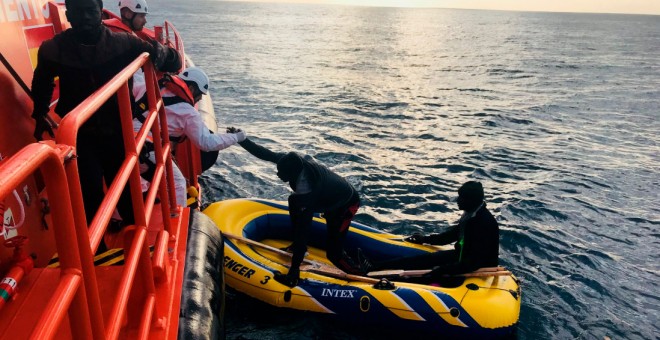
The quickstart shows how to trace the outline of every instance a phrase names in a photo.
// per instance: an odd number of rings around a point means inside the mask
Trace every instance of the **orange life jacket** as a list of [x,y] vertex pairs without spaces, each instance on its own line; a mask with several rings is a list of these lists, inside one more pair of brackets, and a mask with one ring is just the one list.
[[132,33],[144,40],[149,42],[156,39],[155,33],[151,30],[144,28],[139,31],[134,31],[128,26],[123,23],[120,19],[116,18],[109,19],[103,20],[103,24],[109,28],[113,32],[123,32]]
[[119,19],[115,18],[111,18],[113,19],[109,19],[103,20],[103,24],[108,27],[111,31],[116,32],[132,32],[132,30]]
[[[173,93],[177,97],[188,103],[194,107],[194,98],[186,82],[177,76],[165,76],[161,81],[161,86],[167,89]],[[169,104],[165,103],[165,107]],[[167,98],[163,98],[164,101]],[[172,103],[168,105],[175,104]]]

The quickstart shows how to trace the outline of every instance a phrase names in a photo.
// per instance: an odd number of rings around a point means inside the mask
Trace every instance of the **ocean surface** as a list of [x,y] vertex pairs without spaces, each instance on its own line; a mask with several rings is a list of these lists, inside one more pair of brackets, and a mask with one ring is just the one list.
[[[211,78],[215,112],[220,127],[235,126],[244,129],[251,138],[276,151],[296,151],[311,155],[345,177],[359,189],[363,204],[355,220],[392,233],[437,232],[461,216],[451,199],[464,181],[477,180],[485,185],[488,206],[501,225],[500,262],[523,279],[522,307],[518,335],[519,339],[659,339],[660,326],[660,16],[528,13],[468,10],[379,8],[319,5],[268,4],[190,0],[159,0],[150,2],[149,26],[166,18],[178,28],[195,63],[205,69]],[[315,314],[277,309],[231,291],[227,298],[227,336],[231,339],[328,339],[387,338],[386,334],[374,335],[367,329],[355,329]],[[274,165],[258,160],[237,146],[222,151],[215,166],[202,176],[206,202],[239,197],[257,197],[285,200],[290,190],[276,178]]]

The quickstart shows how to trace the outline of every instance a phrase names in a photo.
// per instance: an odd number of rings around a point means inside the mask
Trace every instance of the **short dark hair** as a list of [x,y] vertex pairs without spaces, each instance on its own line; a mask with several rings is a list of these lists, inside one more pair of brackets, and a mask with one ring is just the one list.
[[283,156],[278,159],[277,164],[278,176],[283,180],[288,182],[296,179],[303,170],[303,162],[301,156],[293,152],[289,152]]
[[98,5],[101,10],[103,9],[103,1],[101,0],[65,0],[65,6],[68,10],[69,6],[71,6],[75,4],[78,4],[82,2],[88,2],[95,1]]
[[481,183],[476,181],[468,181],[461,186],[458,191],[459,196],[471,201],[477,202],[481,202],[484,198],[484,194],[483,187]]

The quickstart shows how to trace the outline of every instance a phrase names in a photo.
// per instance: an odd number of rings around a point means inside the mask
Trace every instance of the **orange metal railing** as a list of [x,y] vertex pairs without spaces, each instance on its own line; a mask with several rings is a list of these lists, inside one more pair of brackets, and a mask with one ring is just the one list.
[[[176,29],[170,22],[166,20],[164,23],[165,33],[166,38],[167,36],[167,40],[174,43],[174,47],[180,54],[182,58],[185,58],[185,52],[183,42],[178,31]],[[171,39],[170,33],[172,33],[172,35],[174,39]]]
[[[57,138],[58,143],[75,146],[78,129],[113,95],[117,93],[126,158],[112,183],[108,183],[107,194],[88,228],[86,223],[78,174],[77,160],[73,159],[65,165],[70,184],[70,198],[74,205],[73,209],[78,240],[81,248],[82,269],[86,287],[92,287],[88,292],[89,311],[95,338],[116,338],[121,330],[123,320],[126,314],[138,314],[140,334],[148,334],[153,319],[163,317],[156,314],[154,271],[146,240],[147,228],[151,219],[156,197],[160,195],[164,229],[156,236],[159,243],[170,239],[170,235],[178,235],[172,229],[169,218],[172,211],[176,211],[170,147],[166,118],[153,67],[145,53],[124,69],[105,85],[68,114],[61,122]],[[127,240],[125,250],[125,265],[111,312],[104,326],[92,258],[98,247],[122,192],[128,182],[134,209],[135,225]],[[128,80],[143,65],[146,80],[149,115],[138,134],[133,134],[131,103]],[[138,152],[143,146],[150,132],[154,142],[156,158],[156,171],[144,202],[141,190],[138,157]],[[162,252],[168,251],[166,246],[155,250],[159,257],[164,259]],[[142,301],[132,301],[134,296],[143,296]],[[135,315],[130,315],[129,320],[135,320]]]
[[[152,325],[166,316],[158,314],[156,297],[167,294],[157,295],[154,274],[158,273],[158,280],[167,279],[162,273],[166,261],[169,242],[177,242],[169,235],[178,235],[178,230],[172,230],[170,223],[171,205],[176,211],[170,147],[165,112],[149,55],[144,53],[100,89],[80,104],[61,121],[55,145],[51,142],[30,144],[0,166],[0,200],[11,193],[20,183],[39,169],[43,172],[48,195],[51,199],[55,240],[60,259],[62,275],[46,308],[31,335],[38,339],[53,338],[68,313],[72,336],[77,339],[115,339],[119,335],[125,319],[129,320],[128,324],[142,338],[147,336]],[[75,150],[78,129],[116,92],[118,100],[126,157],[113,182],[108,184],[108,191],[100,207],[88,228],[85,215]],[[93,258],[121,194],[128,182],[137,223],[126,232],[125,263],[111,310],[104,321]],[[139,133],[133,134],[131,104],[128,81],[142,65],[146,77],[149,114]],[[144,202],[141,190],[138,160],[138,152],[144,144],[150,132],[153,139],[156,158],[156,171]],[[159,259],[152,263],[146,237],[157,195],[160,197],[164,229],[157,235],[154,258]],[[170,289],[168,284],[161,285],[161,289]]]
[[[169,262],[168,248],[177,248],[177,235],[181,237],[179,227],[171,224],[170,217],[182,211],[176,205],[169,138],[165,112],[153,66],[149,60],[148,54],[144,53],[62,119],[57,135],[56,145],[53,141],[30,144],[0,165],[0,202],[38,169],[44,174],[46,189],[51,202],[55,241],[61,264],[61,276],[44,311],[32,333],[32,338],[45,339],[54,337],[68,314],[72,337],[79,339],[117,339],[125,323],[132,333],[143,339],[149,335],[152,324],[162,328],[168,309],[158,306],[172,301],[157,301],[158,297],[165,297],[175,289],[167,273]],[[103,201],[88,227],[86,220],[75,152],[78,130],[113,95],[117,96],[126,157],[112,183],[107,183],[108,189]],[[135,215],[135,225],[125,229],[125,261],[110,311],[104,317],[93,258],[121,195],[128,183]],[[128,83],[133,74],[142,67],[147,87],[148,116],[139,132],[134,134],[132,122],[132,105]],[[145,199],[141,192],[138,155],[150,134],[153,140],[156,158],[156,170]],[[156,197],[160,198],[163,228],[157,233],[152,260],[147,241],[147,226],[151,223]]]
[[84,270],[81,262],[79,244],[76,239],[69,236],[76,234],[72,210],[73,205],[68,194],[68,183],[63,165],[65,161],[73,156],[73,147],[61,145],[56,146],[43,143],[26,146],[0,166],[0,200],[2,200],[38,169],[47,174],[44,178],[47,192],[51,200],[55,241],[61,264],[61,274],[59,282],[54,289],[45,313],[41,316],[37,325],[32,332],[32,337],[36,339],[45,339],[53,337],[64,318],[68,312],[72,335],[78,339],[88,339],[92,337],[91,316],[88,312],[88,295],[82,280]]

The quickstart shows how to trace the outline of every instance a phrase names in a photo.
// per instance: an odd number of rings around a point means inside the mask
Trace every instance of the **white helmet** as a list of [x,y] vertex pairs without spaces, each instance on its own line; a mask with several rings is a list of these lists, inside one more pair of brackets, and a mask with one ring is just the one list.
[[119,9],[126,8],[130,10],[135,13],[144,14],[148,14],[147,4],[145,0],[120,0],[119,3]]
[[200,91],[204,94],[208,94],[209,84],[210,82],[208,76],[198,67],[190,67],[185,69],[178,75],[182,80],[186,81],[190,81],[196,83]]

